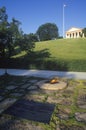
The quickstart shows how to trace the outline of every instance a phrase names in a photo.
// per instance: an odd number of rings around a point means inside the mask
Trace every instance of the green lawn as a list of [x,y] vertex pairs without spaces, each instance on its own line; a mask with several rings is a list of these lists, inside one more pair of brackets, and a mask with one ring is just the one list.
[[58,64],[63,66],[64,69],[65,70],[64,66],[68,65],[67,66],[68,70],[75,71],[86,71],[86,38],[81,38],[79,39],[64,39],[54,40],[42,42],[37,42],[36,44],[35,51],[43,50],[44,49],[48,49],[48,52],[51,54],[50,59],[51,60],[55,62],[58,62]]
[[61,39],[57,40],[53,40],[49,41],[41,42],[36,43],[36,47],[35,50],[49,49],[49,51],[51,54],[51,56],[57,59],[72,60],[86,60],[86,39],[66,39],[62,40],[64,39]]
[[12,56],[11,66],[10,64],[9,67],[11,68],[15,68],[32,69],[54,70],[67,71],[77,71],[82,72],[80,71],[86,72],[86,38],[78,38],[76,39],[61,39],[46,41],[40,42],[36,42],[35,45],[34,51],[32,53],[28,54],[24,51],[21,52],[19,48],[20,47],[16,48],[17,54],[17,55]]

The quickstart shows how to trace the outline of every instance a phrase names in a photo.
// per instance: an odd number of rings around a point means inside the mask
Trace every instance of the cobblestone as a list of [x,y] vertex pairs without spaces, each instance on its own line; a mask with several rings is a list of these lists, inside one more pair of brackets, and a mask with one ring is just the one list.
[[[76,100],[74,98],[75,91],[77,85],[76,84],[76,80],[75,83],[72,85],[75,87],[71,87],[70,83],[69,85],[68,83],[68,87],[62,90],[56,91],[49,91],[41,90],[36,84],[41,80],[35,79],[31,79],[24,77],[25,78],[22,82],[22,79],[20,82],[15,80],[8,83],[7,82],[7,86],[1,87],[0,90],[0,114],[4,115],[3,114],[4,110],[6,110],[9,106],[13,105],[16,101],[23,98],[23,99],[32,101],[46,103],[55,104],[57,106],[57,110],[56,117],[60,120],[69,121],[71,117],[72,118],[78,122],[82,123],[83,125],[84,121],[86,124],[86,96],[85,92],[86,90],[86,86],[83,87],[82,91],[84,91],[84,93],[81,93],[81,88],[79,93],[76,94],[78,94]],[[74,107],[81,110],[81,112],[75,111],[73,117],[71,115],[71,109],[73,105],[77,105]],[[34,125],[28,123],[27,129],[28,128],[30,127],[34,130],[35,130],[35,127],[32,127]],[[22,123],[20,121],[21,129],[22,127],[26,130],[26,124],[24,127],[24,123],[22,126]],[[56,127],[56,130],[63,130],[63,129],[60,129],[60,125],[58,123],[58,127]],[[81,130],[86,130],[86,128],[84,125],[83,129],[81,126]],[[80,128],[77,126],[73,126],[73,128]],[[81,84],[85,85],[85,82],[86,81],[83,81],[84,83]],[[0,123],[2,119],[0,117]],[[10,128],[9,124],[8,122],[8,127]],[[62,126],[64,127],[64,130],[66,129],[66,127]],[[15,126],[15,122],[13,125],[14,125],[13,127]],[[40,128],[38,127],[36,126],[36,128]],[[40,129],[41,130],[42,130],[41,126]],[[79,82],[78,85],[80,85]],[[61,106],[61,108],[58,107]],[[52,125],[52,120],[51,123]],[[11,122],[10,123],[12,126]],[[71,82],[73,82],[72,80]],[[70,130],[70,128],[68,129]],[[43,130],[45,130],[44,128]],[[53,118],[52,119],[53,121]],[[4,125],[5,127],[5,124]],[[16,127],[15,128],[16,130]]]

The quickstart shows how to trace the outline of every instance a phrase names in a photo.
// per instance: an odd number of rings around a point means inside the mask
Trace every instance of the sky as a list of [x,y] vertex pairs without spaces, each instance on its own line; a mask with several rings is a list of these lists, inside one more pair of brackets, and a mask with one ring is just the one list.
[[[23,32],[27,34],[32,33],[36,33],[38,27],[46,23],[55,23],[57,26],[59,31],[59,35],[62,36],[63,34],[63,22],[64,24],[64,32],[68,30],[72,27],[81,28],[85,28],[86,26],[86,0],[0,0],[0,8],[4,6],[6,7],[6,11],[8,15],[8,20],[9,22],[14,18],[20,21],[21,23],[20,29],[21,27],[23,31]],[[64,10],[64,16],[63,13],[63,8]],[[63,15],[64,17],[64,23],[63,20]],[[66,5],[65,7],[62,5]]]

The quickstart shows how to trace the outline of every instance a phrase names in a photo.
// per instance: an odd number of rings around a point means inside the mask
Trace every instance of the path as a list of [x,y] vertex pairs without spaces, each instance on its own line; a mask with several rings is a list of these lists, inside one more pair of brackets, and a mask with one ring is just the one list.
[[[23,76],[27,75],[25,76],[33,76],[37,77],[48,78],[56,76],[69,78],[72,79],[70,78],[79,79],[86,79],[86,72],[68,72],[64,71],[66,72],[61,71],[57,71],[43,70],[28,70],[22,69],[24,70],[18,69],[7,69],[7,73],[11,75]],[[5,73],[5,69],[0,69],[0,75],[3,75]]]

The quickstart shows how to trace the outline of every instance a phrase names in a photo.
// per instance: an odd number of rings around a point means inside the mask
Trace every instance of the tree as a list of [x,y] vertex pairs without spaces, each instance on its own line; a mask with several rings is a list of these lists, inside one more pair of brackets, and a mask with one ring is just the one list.
[[4,7],[1,8],[0,9],[0,56],[6,58],[6,57],[10,57],[13,51],[13,48],[16,46],[20,46],[20,49],[23,50],[24,50],[29,53],[33,49],[35,45],[34,43],[37,39],[36,35],[32,34],[28,35],[27,34],[23,34],[22,28],[21,30],[19,27],[21,23],[21,22],[17,20],[14,18],[13,17],[11,22],[8,22],[8,15],[6,13],[6,8]]
[[[9,24],[7,20],[8,20],[8,15],[6,13],[6,9],[7,8],[3,7],[1,8],[0,9],[0,56],[5,58],[5,57],[9,56],[10,58],[11,53],[11,49],[12,49],[11,45],[12,41],[12,35],[9,29]],[[8,52],[8,56],[7,54]]]
[[83,32],[85,37],[86,37],[86,28],[85,28],[81,31]]
[[7,19],[8,21],[8,15],[6,13],[6,9],[7,8],[3,7],[1,8],[0,9],[0,30],[5,30],[9,25]]
[[38,40],[37,35],[32,33],[31,33],[29,34],[28,35],[28,36],[30,40],[30,41],[37,42]]
[[40,41],[41,40],[42,41],[55,39],[59,37],[58,30],[58,26],[57,28],[56,24],[52,23],[48,23],[41,25],[38,29],[36,33]]
[[7,30],[6,30],[3,32],[0,31],[0,56],[4,58],[9,57],[10,57],[13,51],[12,41],[12,37],[11,33]]
[[21,50],[24,50],[28,53],[30,53],[33,49],[35,46],[35,44],[32,40],[32,38],[31,40],[28,34],[24,34],[22,37],[17,40],[19,47],[20,45]]
[[14,18],[12,18],[12,22],[10,22],[10,28],[9,28],[12,34],[12,36],[15,43],[17,39],[22,36],[23,33],[22,30],[21,31],[19,27],[21,24],[22,23]]
[[7,8],[4,7],[0,8],[0,53],[1,57],[10,57],[13,51],[13,45],[15,48],[15,44],[17,40],[17,38],[19,38],[21,34],[21,32],[19,28],[19,26],[21,23],[17,20],[14,18],[12,20],[9,24],[8,19],[8,15],[6,13],[6,9]]

